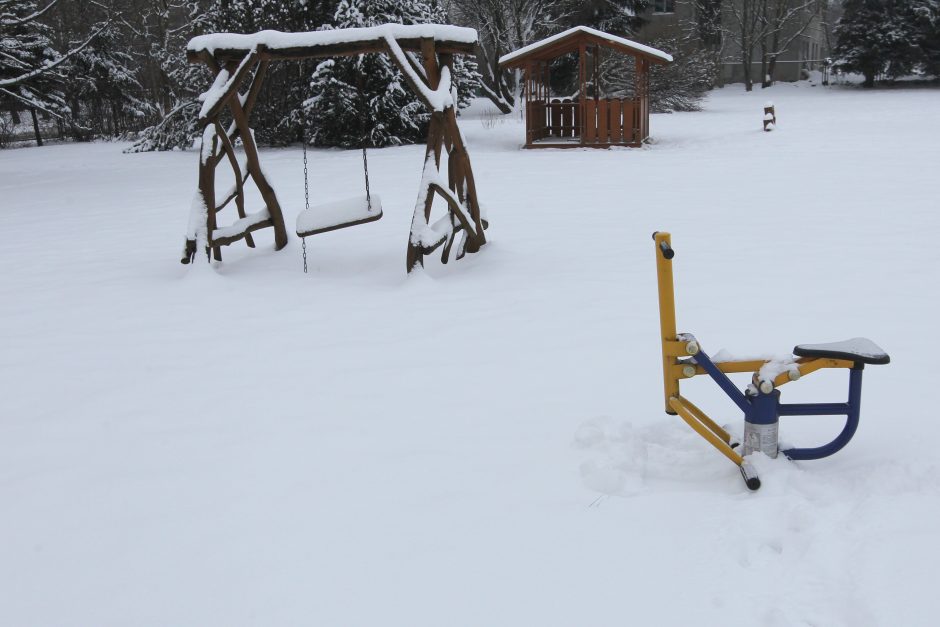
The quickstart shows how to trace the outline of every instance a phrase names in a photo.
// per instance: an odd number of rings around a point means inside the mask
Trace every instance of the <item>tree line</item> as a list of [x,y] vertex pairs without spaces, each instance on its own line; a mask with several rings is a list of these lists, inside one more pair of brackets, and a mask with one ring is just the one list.
[[[629,37],[643,24],[641,16],[651,3],[645,0],[0,0],[0,121],[21,131],[30,119],[37,144],[47,135],[80,141],[98,137],[137,137],[133,150],[162,150],[189,146],[197,133],[198,94],[210,81],[206,68],[185,62],[185,43],[195,35],[213,32],[299,31],[366,26],[387,22],[416,23],[454,23],[478,29],[481,45],[476,59],[461,59],[454,74],[465,104],[470,94],[487,95],[502,112],[511,111],[519,91],[517,77],[499,70],[496,63],[502,54],[574,25],[584,24]],[[366,142],[376,147],[421,140],[428,117],[408,89],[387,89],[403,83],[396,67],[381,55],[366,55],[360,59],[310,60],[270,67],[253,117],[259,143],[280,146],[305,139],[317,145],[351,146]],[[693,62],[663,83],[659,108],[694,108],[708,86],[707,72]],[[685,84],[675,90],[676,78]]]
[[[673,54],[677,62],[653,71],[651,88],[652,110],[695,110],[704,94],[719,81],[720,64],[731,46],[739,52],[749,90],[752,61],[760,60],[761,81],[766,85],[778,57],[803,33],[811,20],[836,6],[827,0],[451,0],[0,0],[0,146],[14,134],[28,129],[40,145],[45,137],[80,140],[102,137],[135,137],[135,150],[161,150],[190,146],[195,135],[199,95],[211,79],[204,67],[186,63],[185,44],[192,36],[212,32],[298,31],[365,26],[387,22],[415,23],[440,22],[471,26],[479,32],[480,44],[476,59],[463,59],[455,72],[464,98],[473,93],[488,97],[502,113],[517,107],[520,87],[518,76],[497,67],[501,55],[575,25],[587,25],[622,36],[635,37],[651,7],[687,6],[681,28],[668,39],[648,42]],[[428,117],[408,90],[388,88],[402,83],[397,69],[379,54],[357,58],[303,61],[271,67],[254,118],[259,143],[281,145],[303,140],[320,145],[351,146],[365,142],[376,147],[421,140]],[[919,69],[937,72],[940,0],[846,0],[836,34],[835,57],[847,70],[865,73],[867,83]],[[611,85],[629,90],[629,74],[611,70]]]

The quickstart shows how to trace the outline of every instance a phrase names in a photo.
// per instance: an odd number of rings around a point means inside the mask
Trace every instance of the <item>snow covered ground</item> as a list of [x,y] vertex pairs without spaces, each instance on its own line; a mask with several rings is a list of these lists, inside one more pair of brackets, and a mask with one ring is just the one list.
[[[396,625],[409,627],[695,625],[935,626],[940,605],[933,578],[940,555],[940,473],[932,339],[940,312],[940,218],[937,189],[940,89],[862,90],[783,85],[747,95],[737,85],[714,93],[701,113],[652,116],[653,146],[635,150],[522,151],[519,120],[493,120],[480,104],[463,119],[482,201],[489,207],[491,242],[481,254],[406,278],[403,255],[423,157],[421,146],[376,150],[369,156],[373,192],[382,195],[385,217],[379,222],[307,239],[312,273],[303,275],[299,240],[274,253],[270,232],[256,235],[260,248],[228,247],[219,268],[178,264],[196,173],[196,152],[124,155],[116,144],[65,145],[0,152],[0,504],[0,626]],[[786,354],[794,344],[869,336],[891,353],[891,365],[866,369],[861,428],[851,446],[834,457],[814,462],[762,461],[764,488],[749,494],[735,468],[662,407],[652,230],[673,232],[680,330],[695,333],[708,352]],[[310,157],[315,202],[362,193],[359,153],[321,150]],[[263,150],[262,159],[292,223],[304,200],[300,149]],[[783,388],[784,401],[844,400],[846,374],[829,371]],[[805,446],[824,442],[840,428],[839,418],[782,418],[781,439]],[[696,379],[682,389],[718,420],[741,428],[739,412],[708,381]],[[776,103],[778,130],[762,133],[762,106],[769,97]]]

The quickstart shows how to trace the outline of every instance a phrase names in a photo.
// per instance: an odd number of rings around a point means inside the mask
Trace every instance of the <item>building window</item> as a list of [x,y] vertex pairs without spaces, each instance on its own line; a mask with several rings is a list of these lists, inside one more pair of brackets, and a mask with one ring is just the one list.
[[675,13],[675,0],[654,0],[653,7],[653,13]]

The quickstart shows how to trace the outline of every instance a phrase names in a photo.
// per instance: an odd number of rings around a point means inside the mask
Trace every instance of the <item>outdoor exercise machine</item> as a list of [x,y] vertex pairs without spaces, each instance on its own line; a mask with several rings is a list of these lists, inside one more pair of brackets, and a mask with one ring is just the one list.
[[[199,250],[221,261],[221,247],[244,239],[249,247],[254,247],[251,232],[273,227],[276,250],[287,246],[287,232],[278,198],[263,171],[248,118],[259,96],[265,73],[270,63],[285,60],[340,57],[372,53],[387,54],[402,73],[406,83],[431,112],[422,177],[407,245],[406,262],[407,272],[423,264],[423,257],[442,246],[442,262],[446,263],[459,233],[456,258],[479,251],[486,242],[484,231],[489,225],[479,203],[469,156],[456,119],[456,92],[451,78],[455,54],[476,55],[477,33],[473,29],[437,24],[408,25],[388,24],[371,27],[295,33],[264,31],[252,34],[219,33],[196,37],[188,43],[187,56],[190,63],[205,63],[216,76],[212,85],[202,96],[199,124],[204,128],[200,153],[198,189],[192,203],[182,263],[191,263]],[[306,209],[298,218],[297,233],[303,237],[369,222],[381,217],[381,205],[366,189],[366,196]],[[218,199],[216,193],[216,167],[224,160],[233,168],[234,186]],[[245,185],[253,180],[264,202],[264,208],[253,213],[245,213]],[[234,200],[239,218],[227,226],[218,227],[217,214]],[[431,209],[437,195],[447,203],[446,214],[431,222]],[[240,140],[246,163],[240,163],[234,146]]]
[[[812,448],[788,448],[781,451],[791,460],[811,460],[830,456],[843,448],[855,434],[859,420],[863,369],[866,364],[888,364],[890,356],[870,340],[861,337],[837,343],[797,345],[793,350],[794,358],[768,360],[716,361],[709,357],[693,335],[676,331],[676,324],[672,261],[675,255],[668,232],[655,232],[653,236],[656,257],[666,413],[679,416],[700,435],[739,467],[749,489],[758,490],[761,481],[746,457],[757,450],[775,459],[779,451],[778,426],[780,416],[807,415],[846,415],[845,426],[836,438],[827,444]],[[744,414],[743,447],[726,431],[680,393],[680,380],[707,374]],[[779,387],[818,370],[840,368],[849,370],[848,401],[843,403],[781,404]],[[736,387],[727,374],[752,372],[752,380],[743,392]]]

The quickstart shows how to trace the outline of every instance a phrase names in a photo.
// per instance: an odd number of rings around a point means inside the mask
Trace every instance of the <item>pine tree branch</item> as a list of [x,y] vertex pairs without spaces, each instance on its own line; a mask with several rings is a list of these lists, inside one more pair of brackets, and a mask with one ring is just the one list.
[[111,20],[109,20],[92,34],[80,45],[53,62],[44,65],[29,72],[13,78],[0,80],[0,88],[18,86],[46,73],[62,64],[76,54],[80,52],[88,46],[94,39],[111,25]]
[[57,4],[59,0],[51,0],[51,2],[43,9],[36,11],[32,14],[21,18],[8,19],[0,20],[0,25],[7,26],[17,26],[29,23],[37,19],[46,13]]
[[39,110],[44,112],[61,120],[65,120],[65,117],[60,114],[53,111],[44,106],[41,101],[24,96],[11,91],[4,88],[0,87],[0,93],[3,93],[17,100],[26,104],[30,108]]

